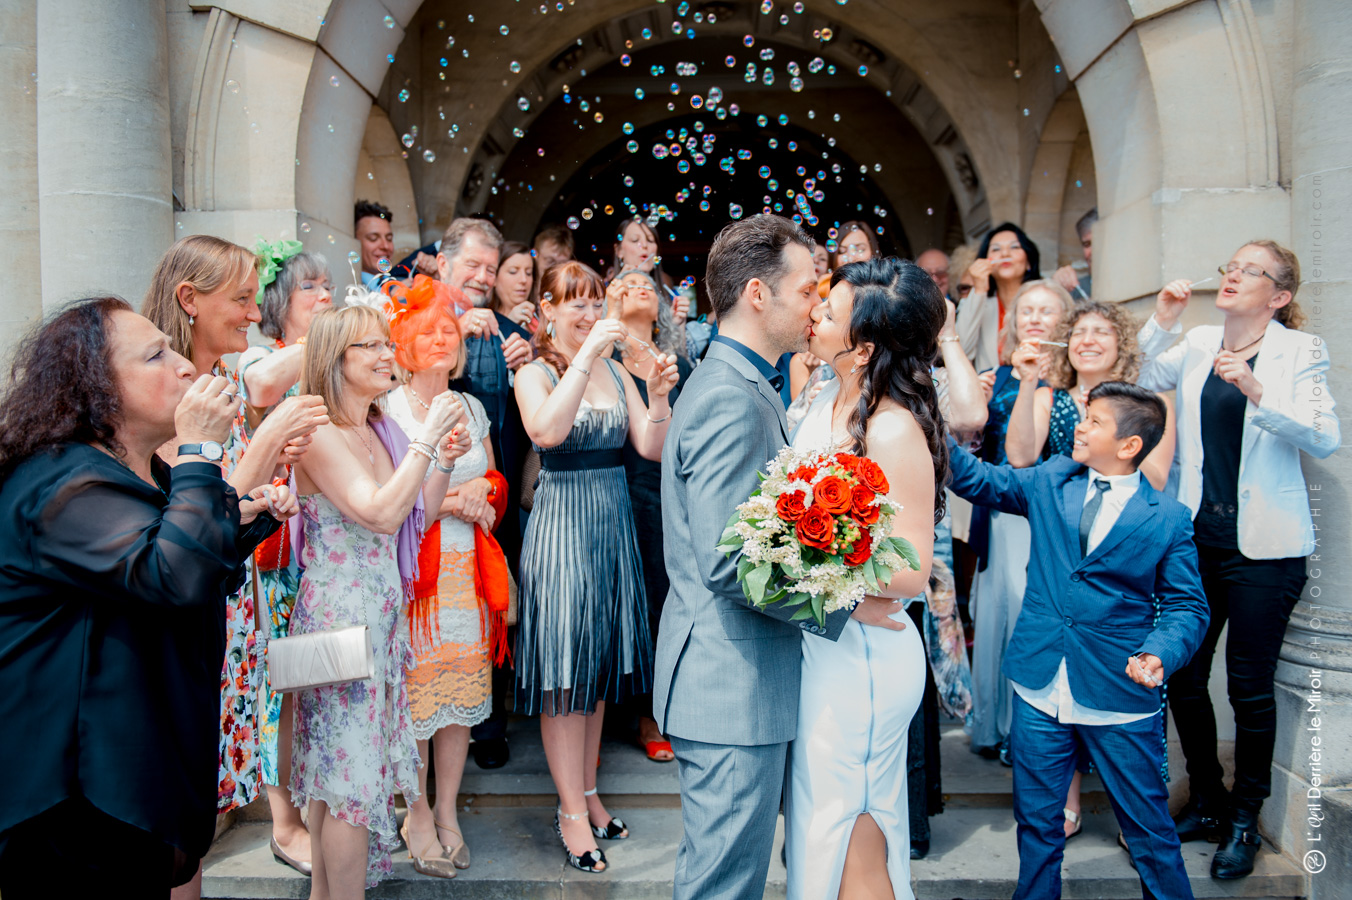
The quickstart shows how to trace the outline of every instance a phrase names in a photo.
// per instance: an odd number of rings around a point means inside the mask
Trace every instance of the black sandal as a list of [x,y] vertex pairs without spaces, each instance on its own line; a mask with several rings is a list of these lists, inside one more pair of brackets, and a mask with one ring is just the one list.
[[[588,819],[588,823],[594,836],[599,839],[608,840],[625,840],[629,835],[626,827],[622,820],[613,816],[605,826],[597,826]],[[596,789],[584,792],[584,796],[593,796],[597,793]]]
[[598,864],[608,866],[604,853],[599,849],[586,851],[579,856],[572,853],[562,833],[560,817],[575,821],[585,819],[587,814],[563,814],[560,808],[556,808],[555,830],[563,846],[569,865],[579,870],[595,874],[603,873],[607,869],[597,869]]

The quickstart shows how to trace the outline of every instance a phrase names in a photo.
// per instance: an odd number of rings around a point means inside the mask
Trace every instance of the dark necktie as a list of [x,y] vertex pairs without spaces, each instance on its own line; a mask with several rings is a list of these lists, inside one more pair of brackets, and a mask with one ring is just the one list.
[[781,372],[767,378],[769,383],[776,393],[778,393],[782,391],[784,383],[784,377]]
[[1093,487],[1099,492],[1089,498],[1083,509],[1079,527],[1080,546],[1082,558],[1087,556],[1088,543],[1094,522],[1103,502],[1103,497],[1106,492],[1111,489],[1111,484],[1106,480],[1095,478],[1092,482]]

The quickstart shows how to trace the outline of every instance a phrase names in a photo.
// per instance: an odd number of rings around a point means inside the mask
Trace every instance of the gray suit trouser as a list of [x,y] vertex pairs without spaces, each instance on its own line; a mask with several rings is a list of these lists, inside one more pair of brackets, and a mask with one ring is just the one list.
[[669,734],[678,764],[682,799],[683,838],[677,853],[673,895],[676,900],[763,900],[784,781],[788,743],[747,746],[713,744],[687,740]]

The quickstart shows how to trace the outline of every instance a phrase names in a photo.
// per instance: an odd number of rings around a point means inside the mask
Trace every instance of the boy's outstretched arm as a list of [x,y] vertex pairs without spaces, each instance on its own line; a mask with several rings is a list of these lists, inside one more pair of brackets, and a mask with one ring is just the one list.
[[997,466],[981,461],[962,448],[949,437],[951,478],[948,487],[957,495],[971,502],[990,507],[1006,513],[1028,516],[1027,490],[1037,471],[1037,467],[1015,469],[1009,466]]

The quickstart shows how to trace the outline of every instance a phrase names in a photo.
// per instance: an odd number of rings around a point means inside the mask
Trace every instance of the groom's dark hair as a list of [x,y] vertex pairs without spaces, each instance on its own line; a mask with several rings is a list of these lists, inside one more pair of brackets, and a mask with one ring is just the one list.
[[759,214],[725,226],[716,237],[709,254],[706,272],[706,286],[714,313],[720,321],[732,313],[747,283],[754,277],[776,290],[787,269],[784,251],[790,244],[797,243],[812,254],[815,243],[798,225],[786,218],[767,214]]

